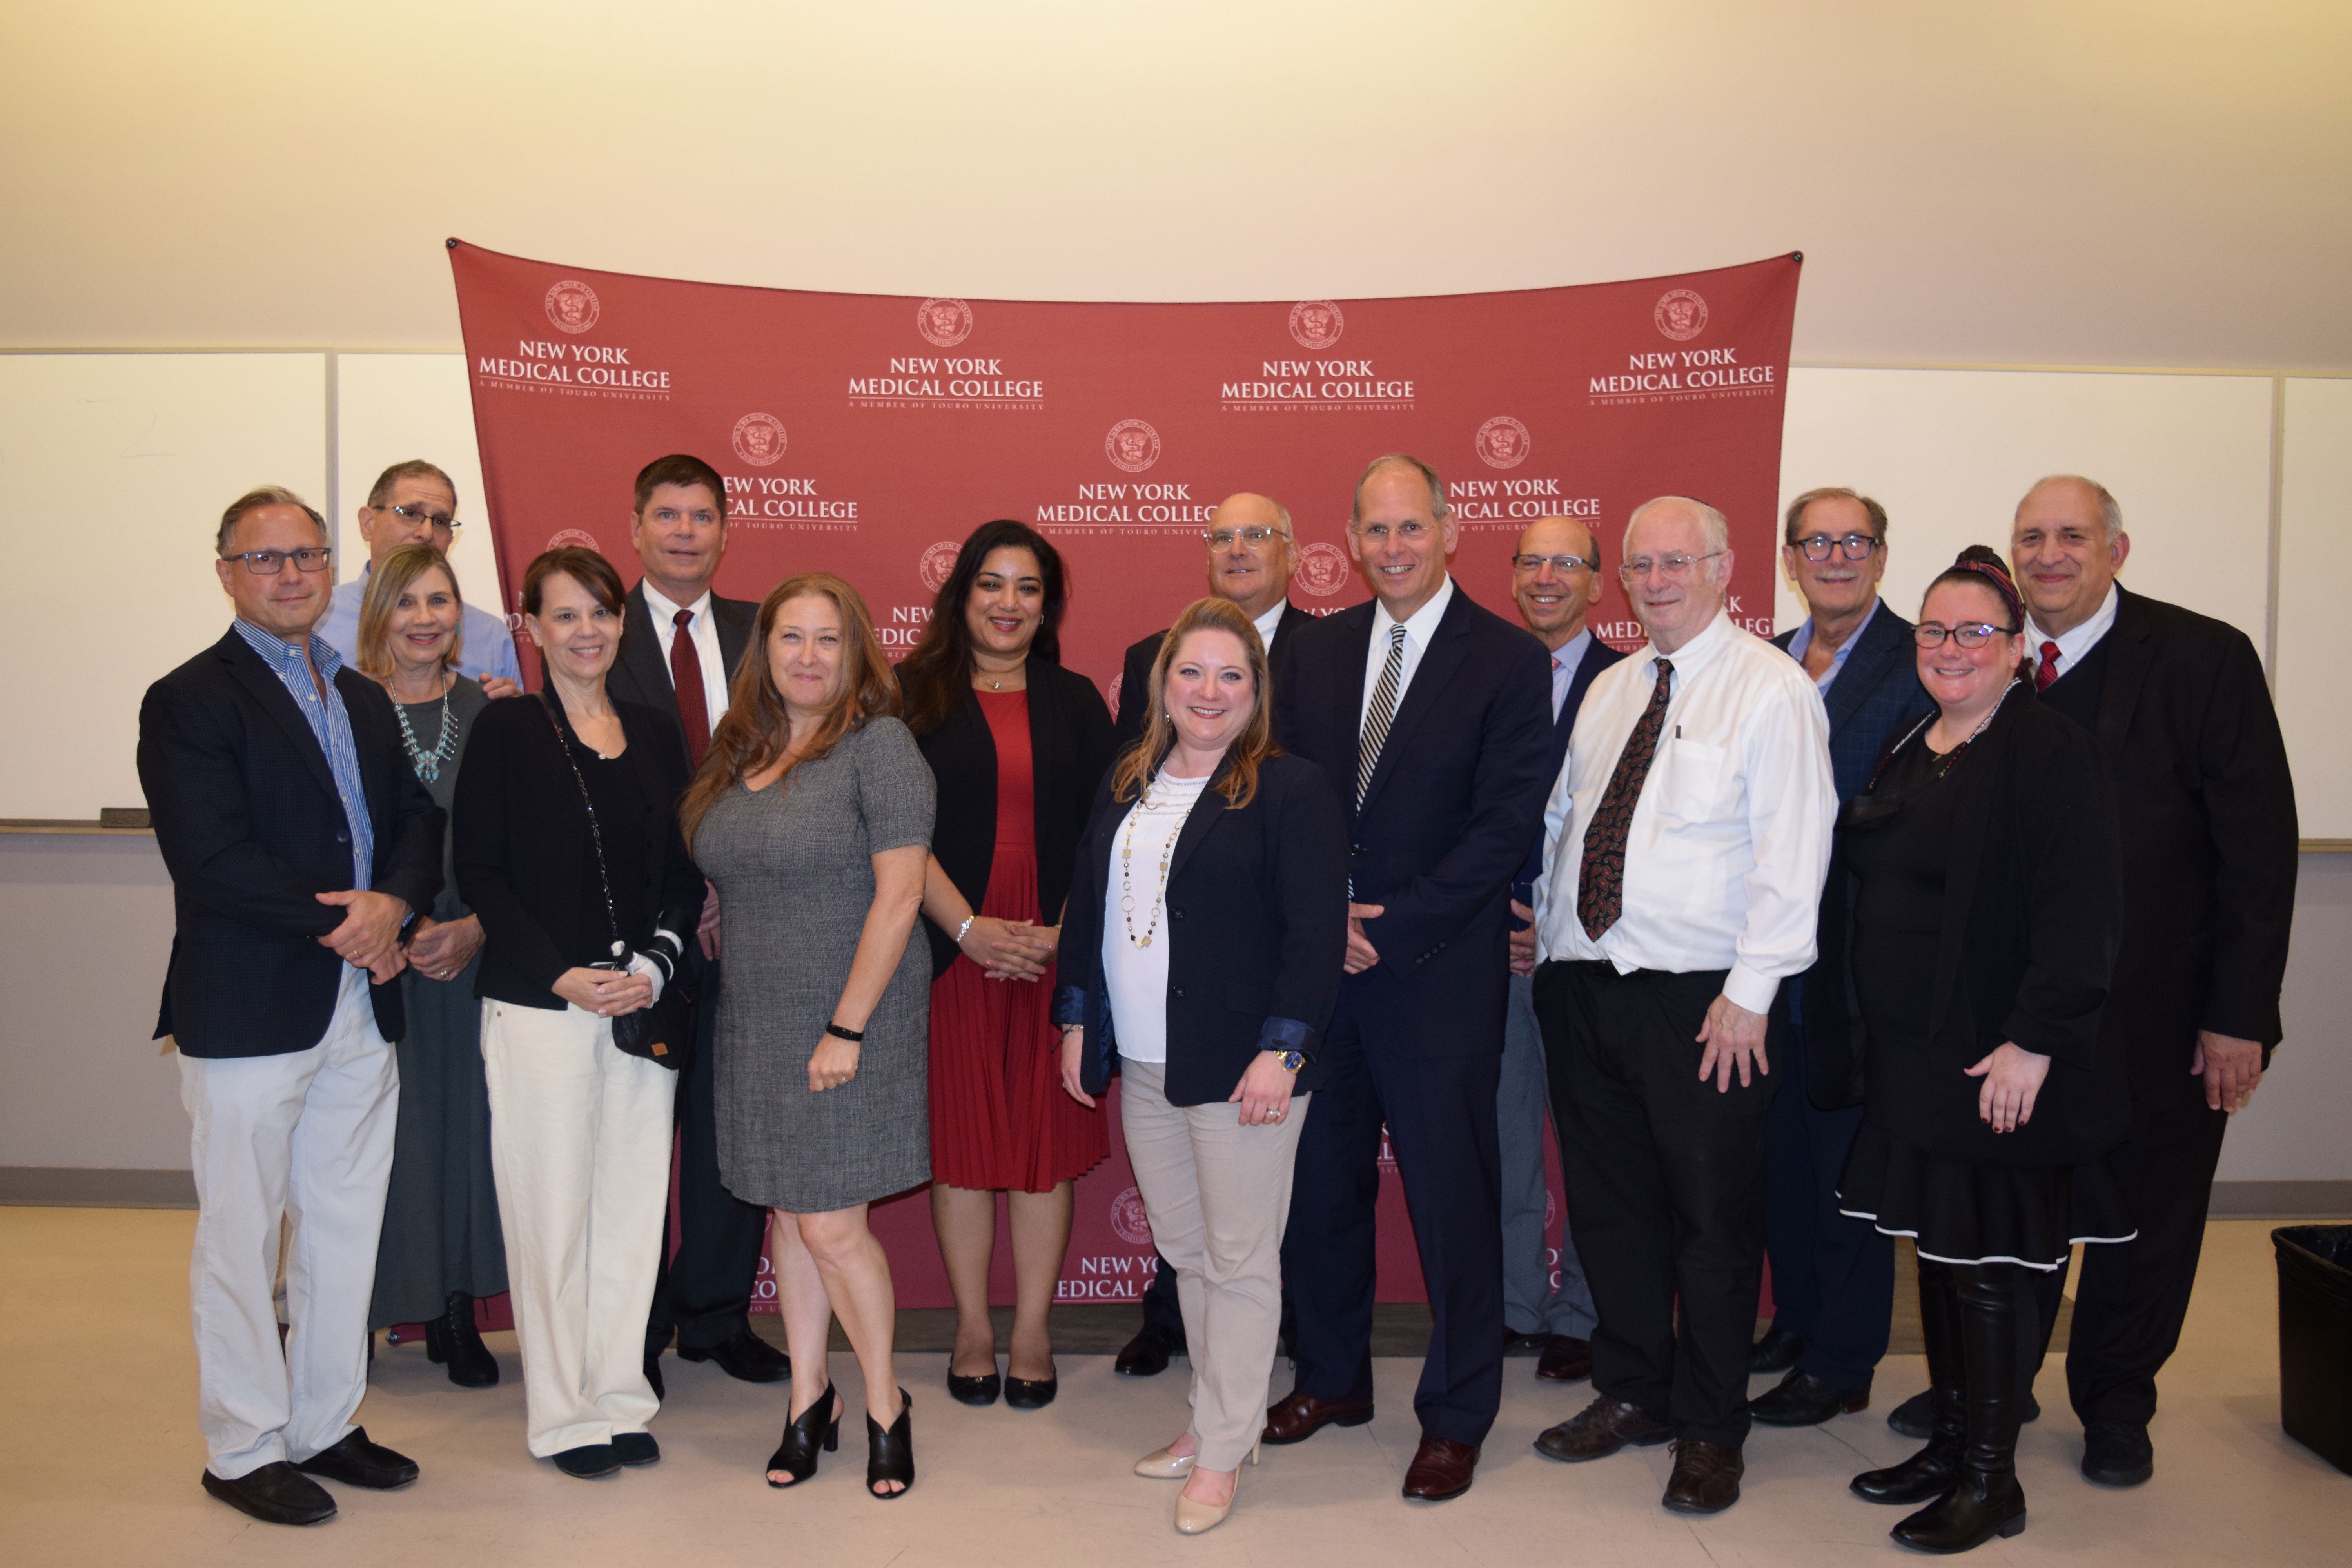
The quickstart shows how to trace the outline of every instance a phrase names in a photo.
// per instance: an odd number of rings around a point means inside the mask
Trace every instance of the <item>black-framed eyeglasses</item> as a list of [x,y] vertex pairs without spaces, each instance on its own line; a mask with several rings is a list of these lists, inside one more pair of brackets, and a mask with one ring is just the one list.
[[1237,530],[1226,529],[1205,532],[1202,536],[1211,548],[1221,551],[1230,549],[1237,538],[1254,551],[1261,549],[1273,538],[1288,538],[1278,530],[1254,525]]
[[1578,570],[1597,570],[1597,561],[1572,554],[1541,555],[1531,554],[1516,554],[1509,559],[1516,573],[1533,574],[1548,563],[1557,572],[1566,574]]
[[1962,624],[1947,628],[1937,623],[1923,623],[1914,627],[1914,637],[1918,647],[1929,648],[1940,647],[1948,637],[1960,647],[1969,650],[1980,648],[1996,635],[2014,635],[2016,628],[1984,623]]
[[271,577],[279,574],[285,562],[291,559],[301,573],[316,573],[327,569],[332,547],[320,546],[301,548],[291,551],[265,550],[239,552],[222,556],[224,560],[242,560],[250,574]]
[[1858,561],[1865,559],[1881,545],[1881,541],[1871,536],[1852,533],[1834,539],[1825,534],[1816,534],[1791,542],[1810,561],[1820,562],[1829,559],[1833,548],[1846,559]]
[[420,506],[396,504],[378,510],[389,510],[412,524],[426,525],[435,530],[447,531],[453,534],[465,525],[452,514],[446,512],[432,512]]

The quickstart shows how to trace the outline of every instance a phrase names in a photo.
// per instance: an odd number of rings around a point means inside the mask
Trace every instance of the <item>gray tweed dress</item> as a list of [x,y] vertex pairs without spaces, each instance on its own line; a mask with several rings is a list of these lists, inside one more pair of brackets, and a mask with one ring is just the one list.
[[820,1094],[810,1091],[806,1068],[845,986],[877,888],[869,857],[883,850],[929,844],[934,815],[934,781],[909,731],[898,719],[874,718],[838,742],[828,755],[755,794],[737,786],[711,806],[696,833],[694,859],[719,891],[723,964],[714,1060],[719,1163],[725,1185],[743,1201],[797,1213],[838,1210],[919,1185],[930,1178],[927,1071],[930,954],[919,928],[910,930],[905,952],[866,1029],[854,1079]]

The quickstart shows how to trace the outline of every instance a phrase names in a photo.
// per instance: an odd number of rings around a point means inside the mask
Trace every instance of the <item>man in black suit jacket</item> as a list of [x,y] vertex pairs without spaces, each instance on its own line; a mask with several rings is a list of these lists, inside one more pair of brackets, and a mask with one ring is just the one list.
[[[2156,1410],[2156,1375],[2177,1344],[2198,1265],[2210,1187],[2229,1116],[2246,1103],[2282,1035],[2280,1005],[2299,855],[2294,798],[2284,746],[2258,655],[2245,635],[2221,622],[2124,590],[2114,581],[2130,549],[2117,504],[2103,486],[2073,475],[2039,481],[2018,506],[2011,543],[2043,700],[2095,732],[2113,762],[2125,848],[2126,918],[2101,1040],[2126,1056],[2132,1083],[2133,1138],[2116,1156],[2138,1227],[2136,1240],[2085,1249],[2066,1363],[2071,1400],[2085,1428],[2084,1476],[2104,1485],[2138,1485],[2153,1473],[2147,1423]],[[2064,1269],[2046,1277],[2043,1321],[2053,1319]]]
[[[1300,629],[1311,617],[1286,599],[1286,586],[1297,559],[1288,511],[1267,497],[1242,491],[1226,498],[1212,512],[1206,532],[1208,588],[1211,595],[1234,600],[1253,618],[1266,647],[1270,686],[1277,691]],[[1117,1355],[1113,1370],[1127,1376],[1151,1376],[1165,1370],[1171,1355],[1185,1353],[1185,1336],[1176,1294],[1174,1271],[1156,1254],[1157,1270],[1142,1299],[1144,1326]],[[1124,655],[1115,728],[1115,748],[1119,752],[1142,736],[1150,673],[1166,634],[1164,629],[1137,641]]]
[[[707,463],[689,455],[673,454],[648,463],[636,478],[631,534],[645,573],[624,601],[623,641],[606,685],[613,699],[648,706],[676,721],[693,766],[699,767],[714,727],[728,706],[728,686],[756,636],[757,603],[719,598],[710,589],[728,542],[724,481]],[[711,1065],[720,978],[715,897],[706,902],[698,941],[688,956],[685,980],[697,1002],[697,1048],[682,1072],[676,1100],[679,1136],[676,1236],[667,1235],[646,1331],[646,1372],[658,1397],[667,1395],[658,1356],[675,1335],[681,1360],[715,1362],[731,1375],[751,1382],[774,1382],[788,1375],[789,1361],[749,1328],[748,1313],[765,1232],[766,1210],[738,1199],[722,1185],[718,1164]]]
[[[1590,1338],[1598,1320],[1570,1227],[1564,1217],[1557,1271],[1549,1267],[1543,1231],[1550,1200],[1545,1175],[1542,1134],[1549,1110],[1549,1067],[1531,994],[1534,965],[1533,887],[1541,871],[1542,835],[1539,821],[1513,886],[1510,994],[1497,1107],[1502,1174],[1505,1324],[1507,1343],[1537,1342],[1538,1379],[1558,1383],[1578,1382],[1591,1373]],[[1597,638],[1585,623],[1603,590],[1597,538],[1573,517],[1538,519],[1521,532],[1513,558],[1512,592],[1523,623],[1548,651],[1552,725],[1547,779],[1556,779],[1564,763],[1576,718],[1595,675],[1627,657]]]
[[[1776,1317],[1752,1354],[1751,1372],[1787,1372],[1782,1384],[1750,1404],[1754,1421],[1772,1426],[1811,1426],[1866,1406],[1876,1366],[1888,1348],[1894,1289],[1894,1244],[1868,1223],[1841,1213],[1835,1191],[1863,1113],[1860,1106],[1827,1112],[1815,1109],[1807,1091],[1801,975],[1781,988],[1789,1020],[1768,1131],[1767,1238]],[[1807,621],[1773,641],[1801,662],[1824,699],[1833,778],[1841,802],[1864,792],[1889,733],[1913,723],[1932,706],[1917,678],[1913,626],[1877,597],[1887,555],[1885,511],[1878,502],[1845,488],[1823,488],[1799,495],[1784,515],[1783,563],[1808,605]]]
[[1348,972],[1323,1051],[1328,1078],[1302,1134],[1283,1261],[1295,1308],[1297,1387],[1269,1412],[1266,1440],[1294,1443],[1329,1424],[1360,1425],[1373,1415],[1370,1340],[1375,1279],[1375,1211],[1383,1119],[1404,1184],[1434,1322],[1415,1404],[1423,1433],[1403,1488],[1405,1497],[1434,1501],[1465,1492],[1499,1405],[1503,1344],[1496,1104],[1507,994],[1508,890],[1540,818],[1550,740],[1546,657],[1527,632],[1471,603],[1445,571],[1456,536],[1440,478],[1420,459],[1395,454],[1374,460],[1359,480],[1348,537],[1376,598],[1310,626],[1277,693],[1277,728],[1285,748],[1322,765],[1342,795],[1351,847]]
[[[265,1522],[317,1523],[337,1509],[310,1475],[372,1488],[415,1480],[418,1468],[351,1424],[365,1391],[367,1318],[394,1147],[404,942],[415,914],[428,909],[442,882],[442,814],[411,770],[388,696],[310,633],[330,605],[324,521],[294,494],[273,487],[250,492],[229,506],[219,527],[217,572],[238,618],[218,642],[151,686],[142,705],[137,762],[160,849],[173,882],[176,929],[156,1034],[173,1039],[179,1054],[199,1207],[191,1288],[208,1492]],[[296,1222],[285,1275],[292,1331],[281,1346],[272,1299],[282,1223]]]

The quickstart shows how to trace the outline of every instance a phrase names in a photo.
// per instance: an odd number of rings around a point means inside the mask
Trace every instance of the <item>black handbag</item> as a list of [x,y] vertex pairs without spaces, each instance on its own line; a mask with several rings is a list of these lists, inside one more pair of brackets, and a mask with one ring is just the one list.
[[[691,1058],[696,1030],[692,1005],[687,999],[674,963],[656,1000],[648,1006],[611,1018],[613,1042],[618,1050],[674,1070],[681,1069]],[[625,969],[630,950],[619,932],[596,809],[562,721],[546,689],[538,693],[580,789],[589,822],[612,937],[613,961],[591,967]]]

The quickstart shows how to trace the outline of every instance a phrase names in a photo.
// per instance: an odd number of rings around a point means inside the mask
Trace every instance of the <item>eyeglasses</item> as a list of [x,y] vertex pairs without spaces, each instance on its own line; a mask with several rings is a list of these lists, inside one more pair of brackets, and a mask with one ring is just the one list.
[[1996,635],[2013,635],[2017,628],[1983,623],[1958,625],[1948,628],[1937,623],[1923,623],[1914,627],[1914,637],[1919,647],[1928,648],[1939,647],[1948,637],[1962,649],[1973,650],[1981,647]]
[[[1396,538],[1408,543],[1417,543],[1437,532],[1433,526],[1415,521],[1409,521],[1394,526],[1393,533]],[[1390,525],[1381,524],[1360,525],[1350,523],[1350,530],[1362,541],[1376,546],[1386,543],[1392,533]]]
[[1564,574],[1579,570],[1597,570],[1597,562],[1572,554],[1544,555],[1517,554],[1510,558],[1515,573],[1534,574],[1549,563],[1555,571]]
[[308,547],[289,551],[262,550],[223,555],[224,560],[242,560],[250,573],[257,575],[274,576],[279,574],[285,562],[291,559],[301,573],[317,573],[326,569],[331,552],[331,547]]
[[455,534],[464,524],[448,512],[432,512],[420,506],[405,505],[393,505],[380,510],[390,510],[410,523],[426,525],[436,531],[443,531]]
[[1238,539],[1253,551],[1262,548],[1270,539],[1289,537],[1279,531],[1263,527],[1250,527],[1238,530],[1220,530],[1202,534],[1203,539],[1212,549],[1222,551],[1230,549]]
[[1688,576],[1696,563],[1720,555],[1723,552],[1715,550],[1696,556],[1676,552],[1653,558],[1644,556],[1629,559],[1620,569],[1621,579],[1630,586],[1649,577],[1654,571],[1669,581],[1679,581]]
[[1829,559],[1833,549],[1848,560],[1858,561],[1866,559],[1883,542],[1870,536],[1852,533],[1834,540],[1823,533],[1790,542],[1811,561],[1821,562]]

